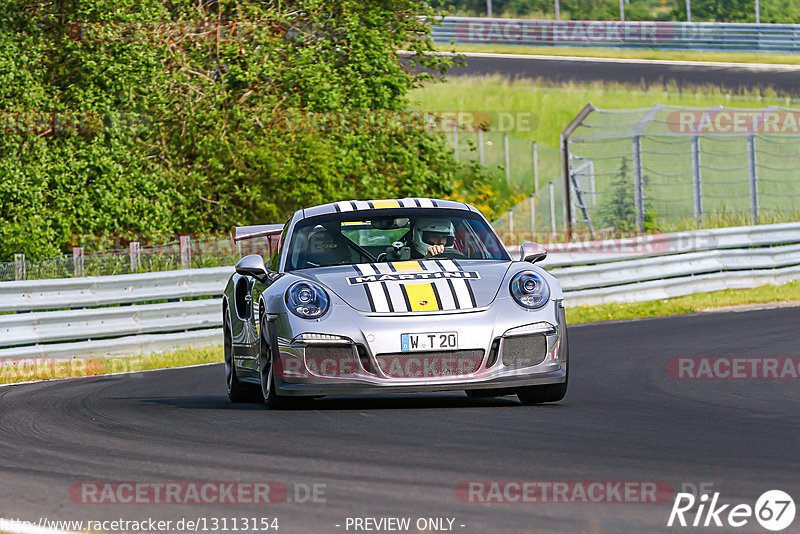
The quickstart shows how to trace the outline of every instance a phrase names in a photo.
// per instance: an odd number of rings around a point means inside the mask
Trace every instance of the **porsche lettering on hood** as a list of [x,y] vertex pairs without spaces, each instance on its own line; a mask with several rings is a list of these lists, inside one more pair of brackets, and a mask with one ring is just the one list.
[[365,263],[342,267],[305,270],[304,275],[327,286],[351,306],[359,311],[379,313],[399,313],[433,311],[452,311],[467,310],[487,306],[493,299],[508,267],[508,263],[499,261],[460,261],[459,260],[435,260]]

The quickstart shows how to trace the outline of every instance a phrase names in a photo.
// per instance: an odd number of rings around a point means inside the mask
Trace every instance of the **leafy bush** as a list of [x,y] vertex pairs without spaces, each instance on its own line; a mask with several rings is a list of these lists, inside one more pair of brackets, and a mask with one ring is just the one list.
[[[8,0],[0,16],[0,109],[4,110],[0,141],[0,261],[22,252],[33,258],[56,254],[78,244],[97,249],[135,237],[144,242],[159,241],[177,233],[221,233],[235,224],[282,221],[297,208],[333,200],[420,195],[440,197],[457,194],[455,185],[485,181],[485,170],[456,163],[442,136],[427,133],[421,120],[404,114],[407,92],[432,76],[413,66],[444,72],[451,60],[430,55],[429,25],[420,16],[432,16],[431,8],[412,0],[310,0],[279,2],[252,0],[90,0],[41,3],[30,0]],[[299,128],[295,118],[321,114],[339,125],[341,117],[371,117],[388,114],[403,127]],[[400,48],[416,53],[408,62],[396,54]]]

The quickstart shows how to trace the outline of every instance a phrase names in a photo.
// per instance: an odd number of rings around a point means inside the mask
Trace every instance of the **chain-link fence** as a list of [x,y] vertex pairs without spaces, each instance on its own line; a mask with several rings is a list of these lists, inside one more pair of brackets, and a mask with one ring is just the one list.
[[492,171],[498,181],[503,181],[523,193],[529,195],[552,179],[560,175],[560,162],[559,153],[557,149],[511,135],[498,132],[476,130],[478,131],[455,131],[447,134],[454,148],[454,156],[461,161],[477,161]]
[[533,239],[538,235],[540,241],[545,234],[550,240],[563,227],[562,190],[560,183],[560,155],[558,149],[500,132],[486,131],[461,131],[454,128],[448,135],[457,158],[462,161],[477,161],[492,171],[496,180],[510,185],[516,191],[524,194],[528,197],[492,223],[496,229],[505,236],[506,244],[515,245],[521,239]]
[[647,230],[670,231],[705,227],[792,221],[798,219],[800,205],[800,111],[775,107],[755,110],[723,108],[679,108],[659,105],[648,109],[619,111],[595,110],[587,115],[568,138],[570,202],[568,206],[573,230],[593,233],[604,230],[616,233],[642,232]]

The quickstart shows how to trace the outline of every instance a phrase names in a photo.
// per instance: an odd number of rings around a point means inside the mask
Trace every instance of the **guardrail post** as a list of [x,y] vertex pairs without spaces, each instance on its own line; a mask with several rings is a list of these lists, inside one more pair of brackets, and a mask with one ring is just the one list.
[[73,253],[74,277],[80,277],[84,276],[84,249],[81,247],[73,247]]
[[483,131],[481,128],[478,128],[478,134],[479,156],[479,164],[484,165],[485,158],[484,157]]
[[758,224],[758,213],[759,209],[758,190],[758,181],[756,161],[755,142],[755,136],[750,133],[747,137],[748,171],[749,177],[750,194],[751,212],[752,224]]
[[510,185],[510,165],[509,142],[509,138],[508,134],[504,134],[504,147],[505,165],[506,183]]
[[700,157],[699,136],[694,134],[691,138],[692,175],[693,187],[693,197],[694,215],[696,223],[699,227],[702,223],[702,200],[701,177]]
[[645,212],[644,208],[643,179],[641,153],[641,136],[638,135],[633,137],[632,147],[633,157],[633,163],[634,197],[636,216],[636,225],[639,231],[644,231]]
[[189,235],[182,235],[179,239],[180,244],[181,266],[183,268],[190,268],[191,264],[191,243]]
[[130,268],[131,272],[135,272],[141,267],[140,252],[140,246],[139,242],[133,241],[129,243],[130,264]]
[[26,262],[24,254],[14,254],[15,280],[24,280],[26,277]]

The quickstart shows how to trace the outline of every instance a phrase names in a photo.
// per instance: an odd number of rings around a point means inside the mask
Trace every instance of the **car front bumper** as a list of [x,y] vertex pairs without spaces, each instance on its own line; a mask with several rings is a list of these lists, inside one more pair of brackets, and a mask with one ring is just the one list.
[[[382,316],[369,315],[346,309],[337,309],[327,320],[309,321],[282,314],[272,317],[273,325],[272,344],[279,347],[279,359],[272,363],[276,387],[279,395],[294,396],[349,395],[384,393],[428,392],[481,389],[505,389],[565,382],[567,374],[567,356],[562,350],[564,315],[560,301],[552,301],[538,311],[523,310],[511,300],[497,298],[491,307],[468,312]],[[458,335],[458,350],[402,351],[401,340],[403,333],[452,332]]]

